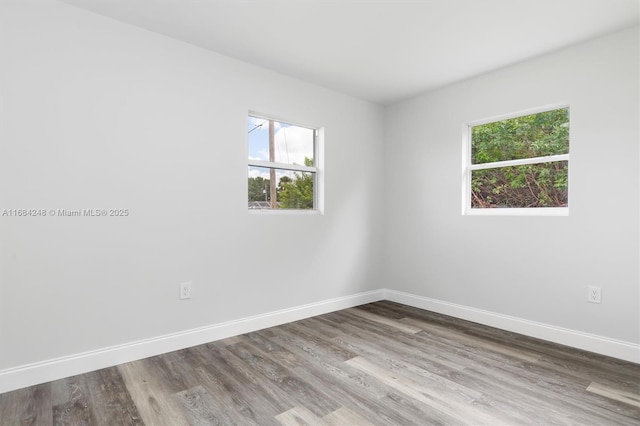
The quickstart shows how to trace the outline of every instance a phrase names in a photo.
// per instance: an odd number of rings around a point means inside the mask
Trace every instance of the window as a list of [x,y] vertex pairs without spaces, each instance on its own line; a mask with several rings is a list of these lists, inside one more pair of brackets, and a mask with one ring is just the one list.
[[463,214],[533,214],[568,215],[569,124],[569,107],[526,114],[493,121],[486,121],[468,125],[465,131],[464,197]]
[[249,115],[247,132],[248,138],[248,209],[253,210],[317,210],[317,192],[318,185],[317,150],[318,129],[300,126],[255,115]]

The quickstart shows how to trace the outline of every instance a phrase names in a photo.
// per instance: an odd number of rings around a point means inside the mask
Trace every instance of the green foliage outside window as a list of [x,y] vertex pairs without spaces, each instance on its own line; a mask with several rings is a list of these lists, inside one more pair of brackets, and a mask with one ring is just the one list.
[[[280,209],[314,209],[314,174],[307,172],[293,172],[293,177],[283,176],[279,180],[277,188],[277,204]],[[248,201],[269,201],[269,191],[270,179],[266,179],[261,177],[250,177],[248,180]],[[309,158],[305,158],[305,166],[313,166],[313,160]]]
[[[471,149],[471,164],[479,164],[564,154],[569,154],[569,108],[555,110],[474,126],[471,131],[472,144]],[[478,170],[472,170],[471,183],[471,207],[476,208],[509,207],[523,208],[532,207],[566,207],[568,202],[568,161],[549,162]]]
[[[314,193],[313,189],[314,177],[312,173],[300,172],[294,172],[294,179],[290,179],[285,180],[285,177],[281,178],[278,187],[279,200],[283,208],[304,209],[313,209],[314,205]],[[313,160],[305,157],[305,166],[313,166]]]

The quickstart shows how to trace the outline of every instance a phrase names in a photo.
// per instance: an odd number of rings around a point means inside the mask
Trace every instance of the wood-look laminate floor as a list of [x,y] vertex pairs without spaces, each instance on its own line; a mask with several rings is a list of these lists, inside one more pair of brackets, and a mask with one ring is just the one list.
[[0,425],[244,425],[463,425],[640,425],[640,366],[389,302],[377,302],[190,348],[0,395]]

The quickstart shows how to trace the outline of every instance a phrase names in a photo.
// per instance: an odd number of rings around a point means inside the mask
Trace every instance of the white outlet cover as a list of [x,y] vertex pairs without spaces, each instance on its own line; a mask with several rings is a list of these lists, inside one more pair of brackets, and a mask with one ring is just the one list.
[[191,297],[191,282],[184,282],[179,284],[179,299],[183,300],[186,299],[190,299]]
[[601,287],[595,286],[588,286],[588,288],[587,301],[593,303],[601,303]]

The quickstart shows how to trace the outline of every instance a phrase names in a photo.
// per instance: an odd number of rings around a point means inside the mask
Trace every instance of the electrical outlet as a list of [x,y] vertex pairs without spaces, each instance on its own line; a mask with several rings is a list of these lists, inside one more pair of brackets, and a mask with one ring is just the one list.
[[184,282],[179,284],[179,299],[190,299],[191,297],[191,283],[189,282]]
[[601,303],[601,287],[595,286],[588,286],[588,290],[587,301],[591,303]]

